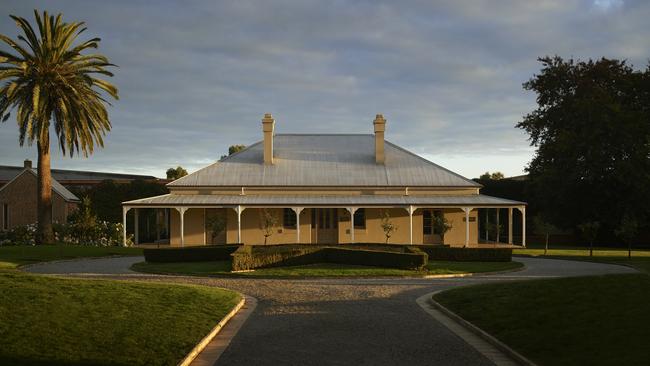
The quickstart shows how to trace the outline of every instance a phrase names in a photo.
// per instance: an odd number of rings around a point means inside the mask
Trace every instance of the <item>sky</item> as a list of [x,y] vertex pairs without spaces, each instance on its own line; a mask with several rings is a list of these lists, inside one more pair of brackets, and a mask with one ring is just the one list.
[[[63,14],[65,21],[86,21],[88,29],[83,37],[102,37],[99,51],[119,66],[111,80],[119,89],[120,99],[107,108],[113,128],[105,138],[105,145],[88,158],[64,156],[53,150],[52,168],[148,174],[164,178],[166,168],[181,165],[191,172],[218,160],[232,144],[251,144],[262,139],[261,122],[264,113],[272,113],[276,121],[276,133],[372,133],[374,115],[381,112],[387,120],[386,139],[471,179],[486,171],[501,171],[507,176],[521,175],[534,153],[524,132],[514,126],[536,108],[535,95],[523,89],[522,84],[541,70],[537,57],[552,55],[582,59],[603,57],[625,59],[639,69],[646,68],[650,54],[650,1],[606,0],[392,1],[324,1],[320,0],[248,1],[14,1],[0,0],[0,33],[15,38],[20,32],[8,15],[14,14],[33,20],[33,8]],[[0,126],[0,165],[20,165],[26,157],[36,161],[36,146],[18,146],[18,131],[14,117]]]

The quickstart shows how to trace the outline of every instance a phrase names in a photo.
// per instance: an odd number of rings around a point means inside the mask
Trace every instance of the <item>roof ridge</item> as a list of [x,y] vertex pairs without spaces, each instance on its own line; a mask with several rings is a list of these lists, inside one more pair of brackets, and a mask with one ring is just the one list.
[[275,134],[275,136],[374,136],[374,134],[351,133],[350,133],[284,133],[280,134]]
[[385,143],[417,158],[444,171],[462,179],[472,184],[471,186],[482,187],[482,185],[472,180],[452,171],[433,162],[423,157],[408,150],[389,141],[385,139]]

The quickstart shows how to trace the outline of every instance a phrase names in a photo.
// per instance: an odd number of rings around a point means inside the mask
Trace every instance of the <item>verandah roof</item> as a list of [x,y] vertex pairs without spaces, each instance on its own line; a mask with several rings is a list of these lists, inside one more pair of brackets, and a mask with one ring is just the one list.
[[336,206],[340,207],[357,206],[469,206],[475,207],[523,206],[527,203],[484,195],[413,195],[409,196],[387,195],[199,195],[168,194],[159,196],[124,202],[124,206],[232,206],[310,206],[317,207]]

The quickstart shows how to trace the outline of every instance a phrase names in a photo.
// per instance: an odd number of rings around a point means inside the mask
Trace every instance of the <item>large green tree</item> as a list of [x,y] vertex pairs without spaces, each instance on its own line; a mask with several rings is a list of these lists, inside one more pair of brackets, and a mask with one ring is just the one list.
[[650,100],[650,69],[636,71],[624,61],[605,59],[583,61],[565,60],[557,56],[538,59],[542,64],[541,72],[524,84],[524,88],[537,94],[538,108],[526,115],[517,126],[529,133],[531,144],[537,148],[533,159],[527,168],[535,198],[546,217],[558,226],[573,229],[582,222],[597,221],[606,226],[611,233],[626,212],[632,212],[635,217],[647,217],[650,198]]
[[0,38],[10,49],[0,51],[0,82],[4,82],[0,89],[0,117],[3,122],[9,120],[10,112],[15,111],[19,132],[19,142],[22,147],[26,141],[30,146],[36,141],[38,156],[38,226],[37,243],[53,243],[52,218],[50,156],[50,132],[54,133],[56,143],[63,153],[72,156],[81,153],[86,157],[93,152],[95,146],[103,146],[103,137],[111,127],[106,107],[108,96],[118,100],[118,91],[112,84],[95,76],[114,76],[107,69],[111,64],[105,56],[95,53],[83,53],[88,50],[97,48],[101,39],[95,38],[77,43],[78,36],[86,29],[83,22],[64,23],[61,14],[51,17],[46,11],[42,15],[34,10],[36,29],[24,18],[10,15],[23,34],[15,40],[0,34]]

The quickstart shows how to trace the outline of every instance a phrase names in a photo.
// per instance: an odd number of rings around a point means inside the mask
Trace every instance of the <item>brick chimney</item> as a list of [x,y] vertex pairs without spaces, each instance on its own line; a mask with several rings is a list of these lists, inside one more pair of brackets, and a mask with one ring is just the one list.
[[377,114],[375,120],[373,121],[375,137],[375,156],[377,164],[384,164],[385,160],[384,137],[385,128],[386,122],[382,114]]
[[263,144],[264,150],[264,164],[273,164],[273,149],[274,127],[274,119],[270,113],[266,113],[262,119],[262,123],[264,138]]
[[32,161],[28,159],[25,159],[24,162],[24,168],[30,168],[31,170],[32,166]]

